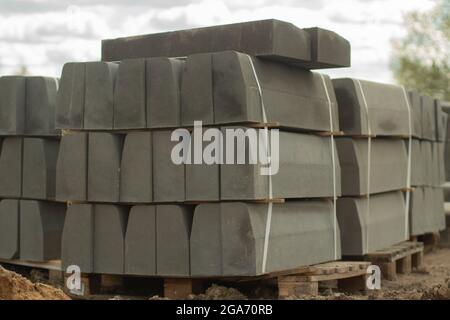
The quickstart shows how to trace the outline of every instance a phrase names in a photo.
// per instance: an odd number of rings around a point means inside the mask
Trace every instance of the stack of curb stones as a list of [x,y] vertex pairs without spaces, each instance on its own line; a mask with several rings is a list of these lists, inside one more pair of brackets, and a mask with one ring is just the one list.
[[[63,236],[63,266],[77,265],[85,272],[138,275],[183,276],[250,276],[333,260],[340,258],[339,231],[334,214],[333,198],[340,195],[340,167],[332,136],[339,131],[337,103],[330,78],[308,69],[350,66],[350,44],[335,33],[321,29],[300,29],[288,23],[273,20],[103,41],[103,62],[67,63],[63,69],[56,113],[56,126],[64,131],[57,164],[56,193],[57,200],[70,201]],[[264,162],[249,162],[256,149],[248,140],[254,133],[258,138],[258,149],[280,150],[274,175],[263,175]],[[173,154],[185,136],[190,138],[180,157],[191,161],[175,162]],[[202,152],[217,146],[210,154],[214,160],[212,164],[195,155],[198,147]],[[248,142],[237,153],[226,147],[239,139]],[[243,164],[239,163],[240,155],[245,155]],[[226,135],[233,129],[237,136]],[[281,129],[276,142],[276,129]]]
[[18,259],[30,261],[44,261],[61,258],[61,239],[66,209],[65,204],[55,202],[55,177],[60,135],[54,124],[56,99],[59,80],[54,78],[14,76],[0,77],[0,133],[1,137],[0,168],[0,223],[0,259]]

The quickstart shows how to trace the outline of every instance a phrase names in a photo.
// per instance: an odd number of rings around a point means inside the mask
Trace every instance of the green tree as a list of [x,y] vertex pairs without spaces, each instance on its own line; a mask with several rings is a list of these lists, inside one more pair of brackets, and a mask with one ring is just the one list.
[[407,34],[405,38],[394,41],[393,44],[394,53],[391,65],[396,79],[401,84],[408,88],[413,89],[425,94],[449,101],[450,101],[450,0],[436,0],[437,4],[432,10],[425,12],[414,12],[410,13],[405,16],[405,23],[407,30]]

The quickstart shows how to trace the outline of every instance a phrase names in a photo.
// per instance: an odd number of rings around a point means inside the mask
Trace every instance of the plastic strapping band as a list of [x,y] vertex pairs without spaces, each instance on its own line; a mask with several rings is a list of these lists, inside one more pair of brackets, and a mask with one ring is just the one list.
[[333,122],[332,103],[326,83],[324,75],[319,73],[320,74],[325,91],[327,97],[329,109],[330,127],[331,152],[331,156],[333,169],[332,168],[333,180],[333,228],[334,254],[335,260],[338,260],[338,249],[337,245],[338,241],[337,228],[337,198],[336,175],[336,169],[335,150],[334,127]]
[[[270,200],[274,199],[273,198],[272,183],[271,166],[269,162],[269,173],[268,177],[269,181],[269,200],[267,212],[266,226],[265,230],[263,252],[262,267],[262,271],[263,275],[266,271],[266,267],[268,250],[271,226],[273,204]],[[261,102],[262,115],[264,124],[267,124],[267,119],[266,115],[261,86],[252,60],[250,56],[247,56],[249,60],[252,69],[257,85]],[[267,125],[264,127],[265,133],[265,146],[267,154],[267,159],[270,159],[270,152],[268,140],[268,129]]]
[[367,197],[366,220],[366,246],[365,251],[369,253],[369,231],[370,209],[370,197],[371,175],[371,145],[372,133],[369,115],[369,110],[367,102],[360,80],[355,80],[358,84],[363,100],[364,107],[366,112],[368,132],[368,147],[367,180]]
[[408,122],[409,126],[408,145],[408,154],[407,175],[407,179],[406,183],[407,191],[406,189],[405,210],[405,239],[409,239],[409,214],[410,200],[411,178],[412,154],[412,115],[411,106],[407,94],[406,89],[402,86],[404,96],[406,103],[408,111]]

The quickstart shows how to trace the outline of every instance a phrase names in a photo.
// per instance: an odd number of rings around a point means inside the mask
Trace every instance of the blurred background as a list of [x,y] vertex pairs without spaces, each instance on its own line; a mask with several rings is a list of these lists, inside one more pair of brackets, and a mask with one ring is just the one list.
[[410,0],[406,1],[386,0],[279,0],[275,1],[263,0],[89,0],[69,1],[65,0],[0,0],[0,75],[13,74],[59,76],[64,62],[99,60],[102,39],[221,24],[273,18],[291,22],[300,27],[317,26],[335,31],[350,41],[352,45],[352,67],[348,69],[325,71],[333,77],[349,76],[383,82],[403,84],[427,94],[450,100],[450,0]]

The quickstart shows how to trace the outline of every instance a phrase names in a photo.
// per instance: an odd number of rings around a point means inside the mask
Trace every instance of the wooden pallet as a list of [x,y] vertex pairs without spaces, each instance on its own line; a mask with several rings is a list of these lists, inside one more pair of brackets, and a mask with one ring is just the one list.
[[437,233],[428,233],[421,235],[417,236],[413,236],[411,237],[411,241],[423,243],[424,247],[424,253],[427,254],[433,252],[439,247],[440,239],[440,233],[436,232]]
[[382,277],[387,280],[395,280],[398,274],[406,274],[411,273],[413,268],[421,268],[423,261],[423,251],[424,247],[421,242],[415,242],[407,241],[376,252],[370,253],[364,256],[363,259],[370,262],[374,265],[378,265],[381,269]]

